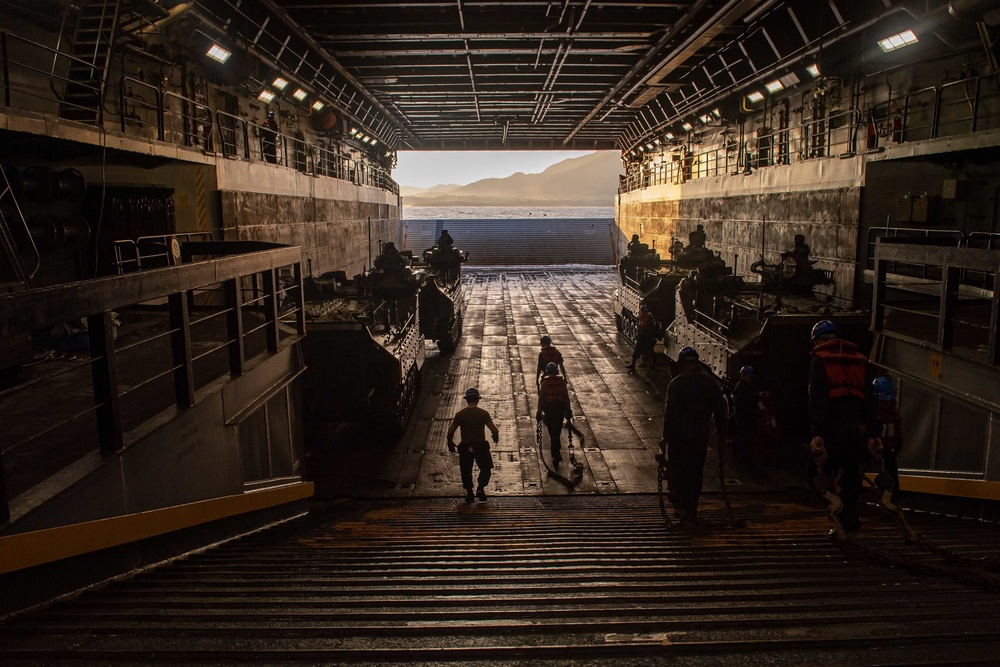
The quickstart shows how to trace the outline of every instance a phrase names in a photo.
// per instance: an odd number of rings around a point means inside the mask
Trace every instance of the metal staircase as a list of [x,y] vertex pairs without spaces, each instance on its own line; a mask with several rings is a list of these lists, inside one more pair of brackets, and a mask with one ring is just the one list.
[[[485,659],[494,665],[535,664],[567,665],[685,664],[994,664],[1000,644],[1000,598],[947,578],[922,576],[848,557],[827,541],[823,514],[780,494],[734,498],[748,528],[707,528],[691,532],[665,531],[654,496],[496,497],[471,505],[449,498],[348,501],[16,618],[0,627],[0,659],[5,664],[310,664],[454,664]],[[926,520],[921,527],[954,542],[995,550],[1000,540],[995,530],[976,522]],[[721,520],[726,512],[717,498],[704,503],[702,516]],[[899,543],[872,524],[870,540]]]
[[76,3],[69,3],[65,12],[57,50],[72,55],[64,75],[56,73],[60,63],[58,54],[53,60],[52,71],[54,86],[57,79],[64,81],[59,113],[60,118],[91,124],[98,124],[103,116],[103,101],[112,54],[120,44],[136,40],[140,30],[168,13],[154,0],[81,0]]

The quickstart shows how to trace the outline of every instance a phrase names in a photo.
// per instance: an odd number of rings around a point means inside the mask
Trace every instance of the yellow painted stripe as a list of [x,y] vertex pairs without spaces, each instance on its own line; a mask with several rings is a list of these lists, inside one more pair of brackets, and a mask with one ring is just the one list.
[[918,476],[900,475],[900,490],[905,491],[989,500],[1000,500],[1000,482],[990,481]]
[[0,574],[10,572],[152,537],[217,520],[308,498],[314,494],[313,483],[304,482],[144,512],[0,537]]

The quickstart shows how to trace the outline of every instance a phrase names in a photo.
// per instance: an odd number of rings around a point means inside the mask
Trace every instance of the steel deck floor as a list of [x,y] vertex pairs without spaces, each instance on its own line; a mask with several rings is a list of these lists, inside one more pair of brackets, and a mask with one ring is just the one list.
[[[610,297],[619,280],[613,267],[544,267],[476,267],[465,272],[468,304],[463,335],[454,354],[442,358],[431,343],[417,405],[406,434],[397,443],[375,443],[359,435],[343,434],[325,455],[327,472],[316,477],[321,497],[434,497],[463,495],[456,455],[447,453],[446,434],[452,416],[466,404],[462,397],[467,388],[477,386],[484,397],[479,406],[490,412],[501,432],[500,443],[494,446],[493,496],[649,493],[657,491],[655,456],[661,434],[664,390],[671,377],[665,365],[627,374],[632,348],[616,333]],[[577,459],[584,464],[583,481],[573,490],[547,475],[535,441],[537,398],[533,377],[542,334],[549,334],[564,357],[575,423],[587,437],[582,451],[576,438]],[[779,489],[802,482],[786,473],[758,470],[729,457],[726,476],[739,491]],[[706,474],[706,492],[719,491],[718,477]],[[564,432],[562,475],[569,475]],[[709,451],[708,469],[718,469],[714,452]],[[548,457],[548,434],[544,434],[543,456]]]

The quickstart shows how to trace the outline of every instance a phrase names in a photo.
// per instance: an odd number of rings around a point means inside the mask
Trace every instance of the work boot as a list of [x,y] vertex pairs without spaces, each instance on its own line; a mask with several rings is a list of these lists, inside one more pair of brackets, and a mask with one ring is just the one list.
[[[476,494],[480,502],[487,502],[487,496],[483,487],[479,487]],[[468,501],[471,502],[471,489],[470,492],[470,497]]]
[[465,500],[466,503],[473,503],[475,499],[473,492],[471,488],[470,488],[468,489],[467,490],[467,494]]

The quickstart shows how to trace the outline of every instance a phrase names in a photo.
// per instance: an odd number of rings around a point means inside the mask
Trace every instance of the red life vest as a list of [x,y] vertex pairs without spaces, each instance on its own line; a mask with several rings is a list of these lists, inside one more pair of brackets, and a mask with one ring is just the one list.
[[568,391],[565,379],[562,376],[554,375],[544,377],[540,385],[539,396],[539,404],[543,406],[558,402],[568,406]]
[[864,399],[865,393],[867,358],[861,354],[853,343],[840,339],[836,339],[822,343],[814,348],[812,352],[813,356],[821,359],[824,363],[830,399],[851,396]]

